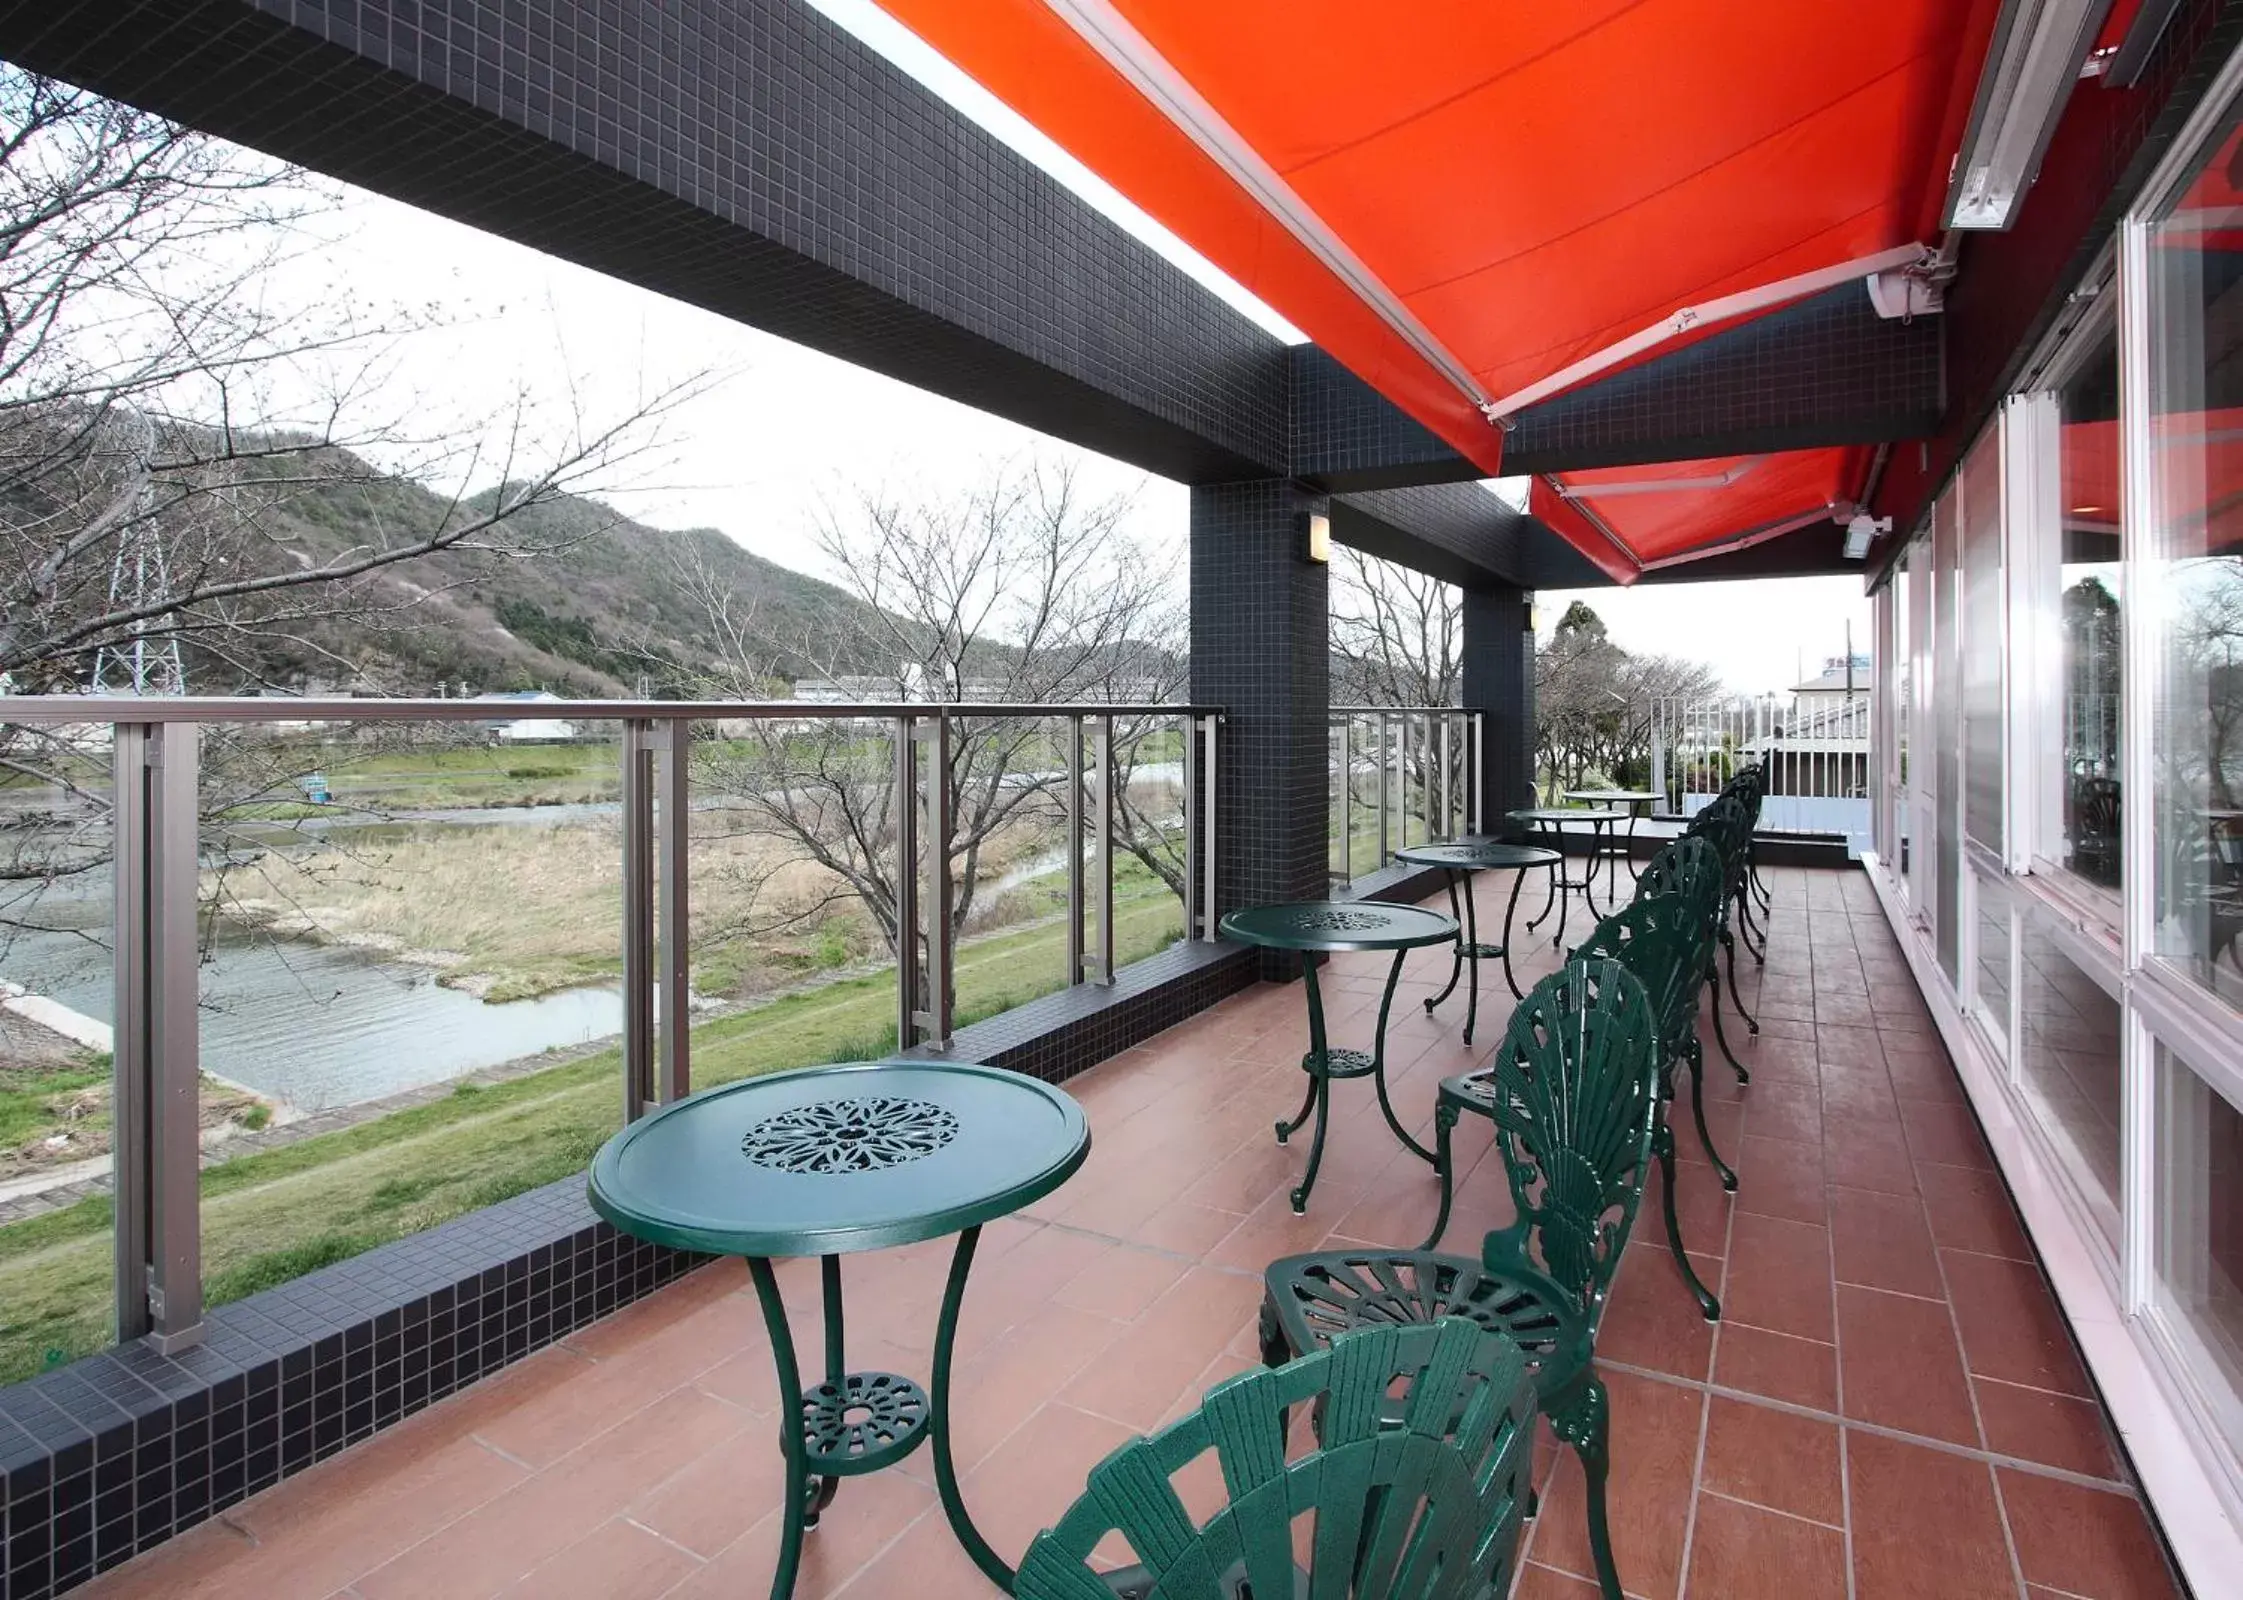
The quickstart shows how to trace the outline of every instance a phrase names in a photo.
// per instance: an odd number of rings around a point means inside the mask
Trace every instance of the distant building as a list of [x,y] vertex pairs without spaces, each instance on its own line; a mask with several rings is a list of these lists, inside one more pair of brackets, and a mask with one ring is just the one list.
[[[575,742],[579,737],[577,725],[571,720],[549,717],[523,716],[501,716],[482,723],[499,744],[546,744]],[[476,703],[495,703],[518,706],[557,702],[562,698],[544,689],[483,694],[472,697]]]
[[1871,686],[1874,680],[1870,656],[1829,657],[1818,675],[1791,687],[1791,706],[1786,712],[1778,702],[1767,715],[1767,731],[1742,746],[1747,755],[1760,759],[1769,773],[1771,794],[1852,798],[1869,794],[1873,724]]

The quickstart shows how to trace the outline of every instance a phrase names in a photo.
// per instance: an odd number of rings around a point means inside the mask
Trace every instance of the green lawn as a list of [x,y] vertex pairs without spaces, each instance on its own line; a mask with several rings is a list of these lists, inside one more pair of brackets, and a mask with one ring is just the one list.
[[[332,1134],[214,1166],[202,1175],[203,1257],[207,1298],[214,1304],[232,1300],[583,1169],[620,1122],[620,1052],[611,1051],[491,1087],[464,1086],[442,1101]],[[101,1347],[110,1338],[111,1204],[98,1198],[0,1230],[0,1383]],[[882,974],[844,980],[707,1022],[694,1031],[696,1087],[789,1067],[881,1055],[893,1045],[894,978]],[[958,952],[956,1005],[960,1024],[1000,1012],[1062,986],[1065,926],[1047,924],[974,941]],[[1149,877],[1117,885],[1116,961],[1141,960],[1181,935],[1177,900]]]

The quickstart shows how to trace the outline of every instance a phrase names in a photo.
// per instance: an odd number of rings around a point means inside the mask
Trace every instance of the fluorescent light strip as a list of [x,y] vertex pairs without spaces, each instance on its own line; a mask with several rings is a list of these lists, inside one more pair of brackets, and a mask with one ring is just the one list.
[[1045,4],[1208,156],[1416,352],[1485,412],[1487,391],[1227,121],[1108,0],[1045,0]]
[[1500,422],[1528,406],[1635,357],[1702,324],[1718,322],[1800,298],[1879,272],[1928,263],[1936,253],[1921,244],[1909,244],[1680,309],[1656,324],[1596,352],[1543,379],[1482,407],[1491,420]]

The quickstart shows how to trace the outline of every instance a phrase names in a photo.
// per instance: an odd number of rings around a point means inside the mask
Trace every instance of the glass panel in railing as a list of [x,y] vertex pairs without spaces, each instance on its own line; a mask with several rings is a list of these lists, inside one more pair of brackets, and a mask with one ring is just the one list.
[[535,695],[493,701],[487,714],[446,722],[274,721],[205,728],[202,788],[201,1059],[212,1107],[201,1196],[206,1299],[218,1305],[548,1183],[576,1180],[621,1118],[623,889],[620,724],[541,716]]
[[[1105,914],[1100,848],[1106,848],[1117,908],[1124,902],[1121,837],[1126,819],[1118,784],[1108,792],[1101,718],[1083,717],[1077,747],[1074,718],[988,717],[961,723],[951,757],[957,797],[951,843],[956,1024],[964,1027],[1069,985],[1069,781],[1078,772],[1081,786],[1079,856],[1083,974],[1093,981],[1102,976],[1101,922]],[[1117,721],[1112,768],[1126,782],[1123,764],[1142,755]],[[1117,965],[1126,958],[1118,937],[1113,952]]]
[[1196,821],[1185,788],[1184,742],[1190,735],[1189,720],[1170,714],[1116,718],[1115,957],[1117,969],[1161,951],[1184,936],[1185,873],[1190,860],[1189,831]]
[[5,723],[0,737],[0,978],[6,981],[0,1004],[0,1383],[14,1382],[102,1347],[114,1336],[112,1140],[115,1131],[111,1051],[114,996],[110,729],[106,724],[39,728]]
[[921,786],[898,790],[897,723],[811,704],[797,718],[728,719],[698,724],[691,762],[692,824],[689,854],[694,1005],[692,1080],[696,1089],[767,1071],[845,1059],[876,1059],[897,1049],[897,927],[914,885],[903,858],[904,806],[919,804]]

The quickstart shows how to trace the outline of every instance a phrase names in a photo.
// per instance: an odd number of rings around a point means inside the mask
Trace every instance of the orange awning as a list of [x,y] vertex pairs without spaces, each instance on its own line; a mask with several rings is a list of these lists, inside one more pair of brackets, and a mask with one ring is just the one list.
[[1635,562],[1656,566],[1693,552],[1733,549],[1815,523],[1846,519],[1861,491],[1872,453],[1868,447],[1819,449],[1588,471],[1536,479],[1530,510],[1584,549],[1590,540],[1624,547]]
[[[1516,394],[1684,309],[1934,240],[1951,158],[1960,142],[1997,0],[1587,0],[1543,7],[1442,0],[1389,9],[1313,0],[882,0],[896,17],[1489,473],[1501,470],[1500,436],[1477,403]],[[1747,524],[1724,507],[1693,532],[1663,523],[1655,545],[1623,554],[1598,535],[1581,547],[1619,577],[1679,541],[1727,539]]]

